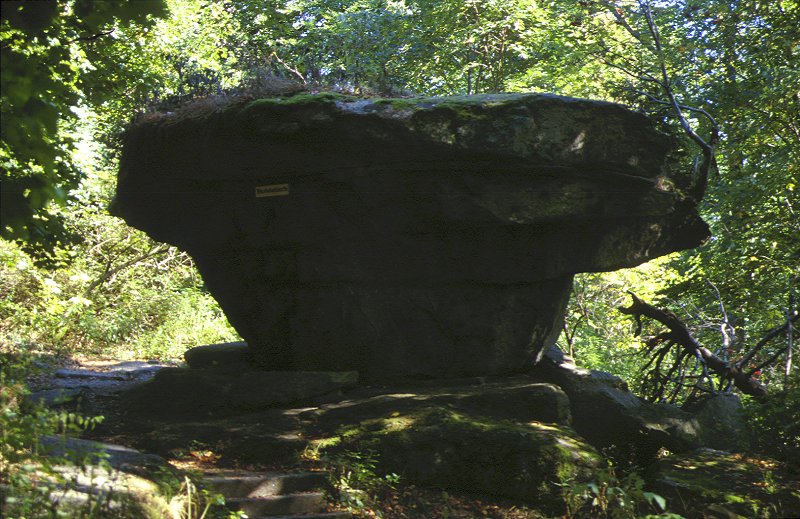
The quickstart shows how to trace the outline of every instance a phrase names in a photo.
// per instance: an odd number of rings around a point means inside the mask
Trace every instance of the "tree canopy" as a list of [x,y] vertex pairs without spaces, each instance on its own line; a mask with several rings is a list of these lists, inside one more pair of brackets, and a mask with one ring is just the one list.
[[122,86],[127,80],[124,67],[104,50],[104,39],[115,37],[120,28],[134,24],[147,24],[151,15],[164,14],[164,4],[155,1],[115,3],[90,1],[46,2],[3,1],[0,25],[0,45],[2,69],[0,112],[2,116],[0,155],[0,179],[2,187],[2,237],[19,238],[34,246],[42,246],[65,237],[59,221],[48,216],[45,207],[51,200],[63,204],[81,179],[70,154],[75,144],[74,125],[82,107],[92,105],[109,96],[124,94]]
[[[152,109],[169,109],[190,98],[257,95],[277,88],[344,91],[369,96],[441,95],[515,91],[544,91],[620,102],[648,114],[677,136],[688,153],[703,157],[691,133],[706,139],[719,132],[702,210],[714,233],[707,246],[656,262],[637,273],[590,274],[579,277],[561,343],[600,368],[620,369],[635,380],[629,322],[615,311],[629,289],[680,314],[701,342],[721,344],[720,325],[731,327],[723,358],[733,358],[792,311],[791,297],[797,300],[800,268],[800,173],[800,4],[795,0],[638,0],[467,0],[187,0],[112,2],[64,0],[44,2],[4,2],[0,35],[2,50],[2,237],[19,242],[40,266],[69,269],[81,264],[89,281],[73,285],[82,295],[97,294],[129,266],[163,257],[166,252],[103,214],[112,192],[118,139],[128,121]],[[698,172],[687,169],[687,186]]]
[[[617,102],[648,115],[677,140],[680,155],[692,158],[675,190],[696,202],[713,235],[705,246],[653,260],[634,269],[576,275],[558,346],[574,357],[578,366],[607,371],[624,378],[637,397],[686,406],[709,392],[739,390],[754,431],[754,450],[796,466],[800,461],[800,373],[797,355],[800,333],[800,0],[123,0],[2,1],[0,20],[0,427],[0,486],[41,502],[42,516],[56,513],[37,470],[40,435],[62,433],[77,415],[24,410],[25,384],[39,354],[109,355],[119,359],[176,359],[193,346],[239,340],[186,253],[153,240],[110,215],[122,136],[131,121],[193,102],[215,107],[233,100],[309,91],[333,91],[371,97],[433,96],[536,91]],[[634,496],[664,506],[664,497],[645,491],[635,471],[618,483],[611,467],[594,475],[598,482],[563,488],[589,500],[598,517],[635,516]],[[344,485],[375,473],[371,453],[363,452],[341,464]],[[772,464],[762,461],[765,493],[774,491]],[[9,479],[8,459],[23,479]],[[607,506],[613,499],[627,508]]]

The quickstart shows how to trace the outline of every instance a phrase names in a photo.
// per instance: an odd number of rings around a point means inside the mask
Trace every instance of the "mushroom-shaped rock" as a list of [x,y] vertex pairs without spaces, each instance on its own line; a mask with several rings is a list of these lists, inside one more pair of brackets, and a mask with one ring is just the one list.
[[151,115],[128,128],[113,212],[157,239],[176,245],[192,254],[207,286],[250,347],[253,361],[263,369],[358,370],[366,379],[390,376],[457,376],[506,373],[528,369],[558,336],[573,273],[623,268],[702,243],[709,233],[691,201],[674,188],[673,139],[655,130],[649,119],[615,104],[548,95],[516,94],[410,99],[361,99],[325,93],[235,102],[215,108],[201,102],[177,112]]

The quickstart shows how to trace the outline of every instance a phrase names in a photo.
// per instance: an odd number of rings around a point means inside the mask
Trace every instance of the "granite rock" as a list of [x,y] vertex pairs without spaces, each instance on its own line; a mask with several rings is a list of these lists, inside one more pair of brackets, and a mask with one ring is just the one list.
[[152,114],[127,129],[113,212],[157,239],[174,244],[191,253],[208,287],[251,349],[253,362],[264,370],[358,370],[365,379],[378,380],[395,377],[452,377],[521,372],[534,365],[559,333],[573,273],[630,267],[664,254],[699,245],[709,236],[692,200],[681,192],[684,179],[671,138],[657,131],[649,119],[615,104],[539,94],[514,94],[412,99],[362,99],[326,93],[235,102],[212,109],[203,103],[174,113]]

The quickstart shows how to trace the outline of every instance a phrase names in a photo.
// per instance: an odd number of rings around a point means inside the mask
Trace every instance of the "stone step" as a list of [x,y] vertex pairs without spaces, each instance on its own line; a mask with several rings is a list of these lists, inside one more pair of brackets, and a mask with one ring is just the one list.
[[323,493],[301,493],[267,497],[251,498],[232,498],[226,499],[226,506],[233,511],[242,511],[249,517],[265,517],[287,515],[317,514],[325,512],[327,507],[327,502]]
[[204,479],[206,485],[227,498],[253,498],[274,496],[325,489],[328,484],[326,474],[321,472],[303,472],[301,473],[275,473],[220,476],[211,476]]
[[346,512],[325,512],[323,513],[314,514],[292,515],[270,516],[254,517],[250,519],[353,519],[352,513]]

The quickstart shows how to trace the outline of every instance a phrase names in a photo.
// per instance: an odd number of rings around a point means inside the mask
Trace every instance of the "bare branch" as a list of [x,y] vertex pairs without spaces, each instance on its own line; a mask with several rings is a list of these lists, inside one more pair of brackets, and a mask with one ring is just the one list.
[[271,57],[275,58],[282,66],[299,78],[301,82],[305,85],[307,82],[304,76],[295,68],[291,67],[287,64],[278,56],[276,52],[272,52]]
[[114,33],[115,29],[112,28],[111,30],[90,35],[86,36],[79,37],[71,40],[68,40],[67,43],[75,43],[81,41],[93,41],[98,39],[104,36],[108,36]]
[[800,319],[800,313],[796,313],[791,319],[788,319],[786,323],[775,327],[767,331],[760,341],[743,357],[735,363],[737,368],[741,368],[749,363],[762,348],[770,341],[779,335],[781,335],[786,332],[788,328]]
[[716,285],[712,282],[708,281],[709,285],[713,288],[720,308],[720,312],[722,316],[722,321],[719,327],[720,334],[722,335],[722,344],[720,350],[722,353],[723,358],[727,360],[728,351],[731,347],[735,331],[729,320],[720,292]]
[[[672,312],[668,310],[662,310],[642,301],[635,294],[631,293],[633,301],[630,307],[620,307],[619,311],[625,314],[633,316],[638,319],[642,316],[647,317],[661,323],[667,327],[672,338],[683,350],[675,364],[680,363],[685,356],[691,355],[697,359],[703,371],[703,379],[708,380],[713,390],[714,386],[709,370],[719,377],[721,382],[719,386],[723,385],[725,380],[731,380],[744,393],[756,396],[762,396],[766,394],[766,387],[757,380],[752,377],[752,373],[744,373],[738,365],[732,366],[727,362],[714,355],[711,351],[699,344],[697,340],[693,337],[684,323]],[[664,356],[659,354],[659,359],[656,363],[657,369]]]
[[636,39],[640,41],[642,40],[640,32],[635,29],[631,26],[617,7],[611,2],[607,0],[602,0],[601,2],[609,11],[614,16],[616,20],[628,33]]
[[699,136],[692,128],[683,114],[681,107],[676,98],[670,82],[669,75],[666,68],[666,60],[665,60],[659,32],[653,18],[650,2],[647,0],[640,0],[640,4],[644,11],[650,34],[653,39],[662,77],[662,83],[664,86],[670,102],[683,129],[686,134],[701,147],[705,154],[714,152],[712,146]]
[[100,285],[118,273],[142,261],[165,253],[169,251],[171,247],[168,245],[162,245],[131,259],[113,268],[110,268],[110,263],[106,265],[105,271],[99,278],[95,280],[88,286],[84,292],[84,297],[88,298],[95,289]]
[[[714,128],[718,127],[716,120],[705,110],[700,108],[688,106],[689,105],[678,104],[680,109],[698,113],[706,117]],[[659,99],[648,93],[640,90],[628,89],[637,94],[647,97],[651,102],[672,107],[672,102]]]

